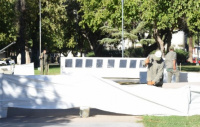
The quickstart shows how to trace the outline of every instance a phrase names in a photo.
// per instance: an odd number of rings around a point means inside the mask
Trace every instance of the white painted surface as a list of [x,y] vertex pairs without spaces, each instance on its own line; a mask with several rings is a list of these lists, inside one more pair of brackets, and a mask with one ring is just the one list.
[[[179,80],[181,80],[178,82],[190,82],[188,83],[196,82],[200,82],[200,73],[198,72],[180,72]],[[140,73],[140,83],[147,83],[146,76],[147,78],[147,72],[145,71],[141,72]],[[167,83],[167,78],[168,78],[166,69],[164,69],[164,77],[163,82],[166,83]],[[173,75],[172,79],[172,83],[176,82],[175,81],[175,75]]]
[[15,75],[34,75],[34,63],[29,63],[31,64],[24,64],[18,65],[14,65],[0,66],[0,69],[7,70],[5,71],[1,71],[1,73],[9,74],[7,73],[8,71],[10,75],[11,74],[13,73]]
[[14,75],[34,75],[34,63],[31,63],[29,64],[15,65],[14,71]]
[[[72,58],[66,57],[61,57],[61,73],[62,75],[76,73],[90,74],[95,75],[99,77],[104,77],[109,78],[107,77],[114,78],[133,78],[140,79],[140,83],[142,84],[146,84],[147,83],[146,78],[147,80],[147,68],[142,67],[142,63],[145,58],[128,58],[104,57],[70,57]],[[180,72],[180,82],[200,82],[200,73],[196,72]],[[167,73],[165,68],[164,71],[164,77],[163,82],[166,83],[167,81]],[[122,61],[126,61],[126,65],[124,68],[120,67],[120,63],[121,59]],[[113,67],[107,67],[109,66],[108,62],[109,60],[113,60],[114,62]],[[97,67],[97,60],[102,60],[102,67]],[[91,66],[89,67],[85,66],[87,65],[86,62],[87,60],[91,60],[92,62]],[[130,69],[131,61],[135,61],[135,67]],[[72,61],[71,62],[71,66],[66,65],[68,60]],[[175,76],[173,76],[172,81],[172,83],[175,82]],[[81,62],[79,61],[82,61],[82,64],[80,64]],[[77,68],[77,65],[81,65],[79,66]]]
[[183,31],[179,31],[176,33],[172,34],[172,36],[171,45],[175,46],[175,49],[184,49],[185,47],[185,41],[184,32]]
[[74,73],[69,75],[58,75],[50,76],[38,75],[28,76],[6,75],[0,74],[0,118],[6,117],[7,107],[13,107],[35,109],[65,109],[84,106],[98,109],[111,112],[124,114],[135,115],[162,115],[166,116],[171,115],[185,116],[192,115],[200,115],[200,86],[189,83],[185,86],[180,88],[174,89],[165,89],[152,86],[145,85],[127,86],[122,86],[109,80],[106,80],[102,78],[87,74],[83,75]]
[[86,73],[94,75],[101,77],[107,77],[134,78],[139,78],[140,76],[140,71],[144,71],[147,69],[142,66],[142,61],[146,58],[126,58],[106,57],[70,57],[72,58],[66,57],[61,57],[61,73],[62,75],[74,73]]

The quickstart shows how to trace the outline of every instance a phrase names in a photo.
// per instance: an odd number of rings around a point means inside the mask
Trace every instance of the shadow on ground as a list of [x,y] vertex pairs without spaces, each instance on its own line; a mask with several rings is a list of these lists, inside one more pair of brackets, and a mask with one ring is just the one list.
[[[37,127],[48,126],[59,127],[64,125],[65,127],[73,121],[73,119],[82,119],[81,121],[85,118],[80,118],[79,113],[79,108],[65,109],[29,109],[13,108],[9,108],[8,110],[8,114],[7,118],[4,118],[0,119],[0,127]],[[116,116],[127,116],[129,115],[118,114],[104,111],[96,109],[90,109],[90,118],[94,117],[97,115]]]

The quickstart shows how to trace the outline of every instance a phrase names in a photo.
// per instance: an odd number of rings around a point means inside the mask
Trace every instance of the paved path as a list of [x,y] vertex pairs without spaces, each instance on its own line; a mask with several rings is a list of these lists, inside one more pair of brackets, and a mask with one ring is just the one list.
[[8,112],[8,116],[9,117],[0,119],[0,127],[144,127],[142,123],[138,121],[142,121],[141,116],[134,116],[118,114],[108,112],[100,111],[102,110],[92,109],[90,111],[90,117],[86,118],[80,118],[79,115],[79,108],[67,109],[64,110],[60,109],[54,110],[56,109],[49,110],[27,109],[9,108]]

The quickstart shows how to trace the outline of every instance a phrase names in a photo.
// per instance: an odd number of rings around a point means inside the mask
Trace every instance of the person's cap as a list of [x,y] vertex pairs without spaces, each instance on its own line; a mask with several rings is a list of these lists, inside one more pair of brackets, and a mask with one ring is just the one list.
[[174,46],[170,46],[169,48],[170,50],[174,50]]
[[158,49],[155,53],[155,56],[159,58],[161,58],[162,54],[163,53],[159,50]]

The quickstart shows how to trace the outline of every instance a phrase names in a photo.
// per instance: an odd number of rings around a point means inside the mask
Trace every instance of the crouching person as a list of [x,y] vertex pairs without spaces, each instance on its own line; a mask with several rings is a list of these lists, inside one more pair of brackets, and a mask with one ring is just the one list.
[[164,67],[164,61],[162,57],[162,52],[159,50],[158,50],[154,53],[156,54],[152,54],[148,56],[145,60],[143,64],[145,66],[147,66],[147,84],[149,85],[153,85],[158,87],[162,87],[163,83],[163,79]]

